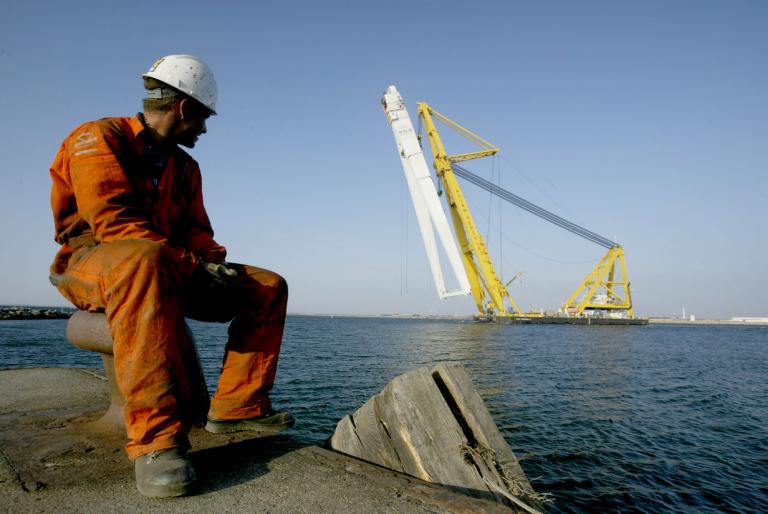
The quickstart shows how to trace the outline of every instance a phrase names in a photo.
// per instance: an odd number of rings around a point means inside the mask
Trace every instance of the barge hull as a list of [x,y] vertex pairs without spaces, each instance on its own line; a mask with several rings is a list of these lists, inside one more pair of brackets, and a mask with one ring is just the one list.
[[544,316],[542,317],[501,317],[494,319],[500,323],[513,324],[559,324],[582,325],[648,325],[648,318],[610,318],[588,317],[570,317]]

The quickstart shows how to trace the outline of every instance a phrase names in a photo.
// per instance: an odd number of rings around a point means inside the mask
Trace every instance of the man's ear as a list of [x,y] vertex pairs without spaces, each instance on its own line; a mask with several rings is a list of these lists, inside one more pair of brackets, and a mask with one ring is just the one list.
[[185,113],[188,113],[189,103],[188,104],[188,99],[184,98],[179,101],[176,105],[178,110],[178,114],[180,119],[183,120],[185,116]]

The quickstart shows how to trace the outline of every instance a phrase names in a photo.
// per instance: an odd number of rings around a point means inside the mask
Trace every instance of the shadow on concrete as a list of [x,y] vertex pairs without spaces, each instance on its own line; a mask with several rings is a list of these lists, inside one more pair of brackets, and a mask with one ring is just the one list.
[[[286,454],[299,450],[307,445],[298,442],[288,435],[271,435],[235,441],[222,440],[219,445],[213,446],[190,452],[190,456],[196,471],[199,483],[196,495],[202,495],[226,489],[255,479],[268,473],[269,469],[268,465],[270,461]],[[209,439],[213,436],[208,435],[205,439]]]

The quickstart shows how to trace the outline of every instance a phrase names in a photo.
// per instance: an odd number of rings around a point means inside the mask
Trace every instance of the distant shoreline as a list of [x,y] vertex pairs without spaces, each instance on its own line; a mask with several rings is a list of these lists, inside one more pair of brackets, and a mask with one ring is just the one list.
[[[19,306],[0,306],[0,320],[33,320],[56,319],[68,319],[76,309],[69,307]],[[471,321],[473,316],[404,314],[335,314],[305,313],[291,312],[288,316],[298,316],[321,317],[395,319],[436,320]],[[648,323],[654,325],[691,325],[714,326],[718,325],[731,326],[768,326],[768,322],[760,321],[700,319],[696,320],[650,317]]]
[[717,325],[740,326],[764,326],[768,327],[768,322],[758,321],[721,320],[699,319],[693,320],[666,318],[649,318],[649,324],[680,325]]

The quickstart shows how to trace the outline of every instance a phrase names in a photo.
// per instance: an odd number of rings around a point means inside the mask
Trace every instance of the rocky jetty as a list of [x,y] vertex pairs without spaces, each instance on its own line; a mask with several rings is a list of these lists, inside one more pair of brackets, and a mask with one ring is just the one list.
[[0,306],[0,320],[19,320],[42,319],[67,319],[74,313],[73,308],[16,306]]

